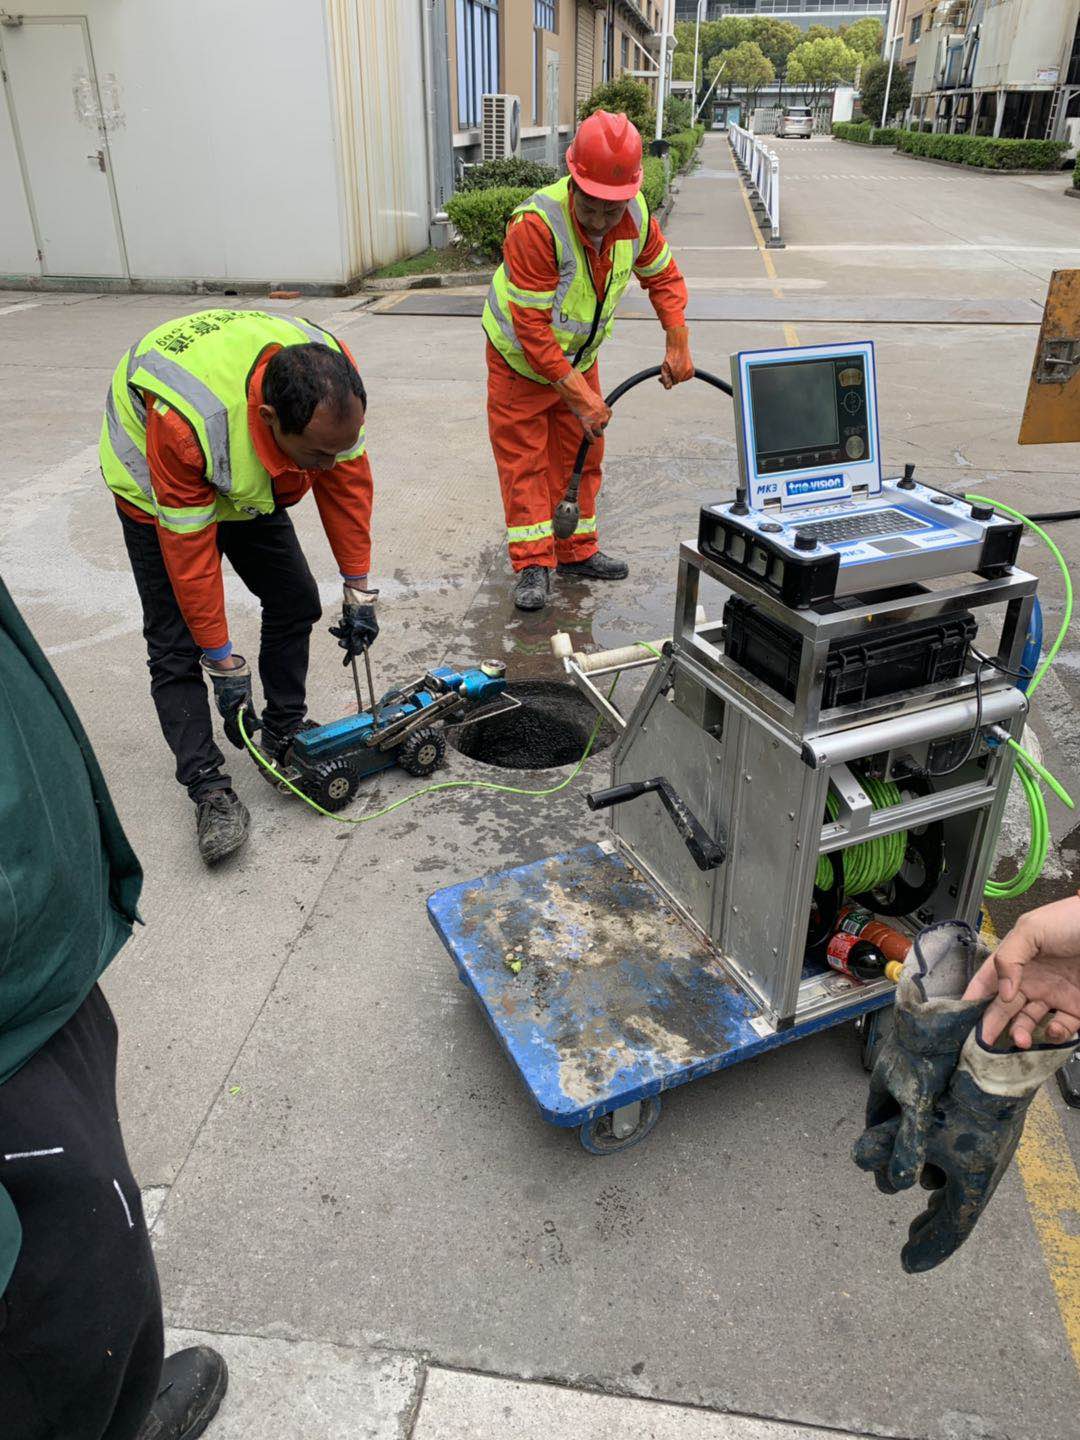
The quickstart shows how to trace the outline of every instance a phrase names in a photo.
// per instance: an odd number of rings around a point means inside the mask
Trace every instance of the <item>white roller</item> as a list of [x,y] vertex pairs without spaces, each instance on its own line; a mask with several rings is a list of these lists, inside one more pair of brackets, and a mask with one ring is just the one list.
[[[584,673],[590,673],[599,670],[653,661],[657,658],[640,643],[596,652],[577,652],[573,657],[575,662]],[[670,637],[649,641],[652,650],[659,652],[668,641]]]

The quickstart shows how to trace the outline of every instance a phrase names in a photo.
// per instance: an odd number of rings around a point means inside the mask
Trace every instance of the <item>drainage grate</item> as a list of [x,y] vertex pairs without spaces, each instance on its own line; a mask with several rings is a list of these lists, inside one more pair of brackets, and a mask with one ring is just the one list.
[[[569,683],[539,681],[508,684],[509,693],[520,702],[520,707],[491,719],[447,730],[447,738],[452,747],[471,760],[505,769],[538,770],[573,765],[581,758],[598,717],[592,705]],[[608,747],[616,739],[612,728],[603,724],[593,746],[593,754]]]

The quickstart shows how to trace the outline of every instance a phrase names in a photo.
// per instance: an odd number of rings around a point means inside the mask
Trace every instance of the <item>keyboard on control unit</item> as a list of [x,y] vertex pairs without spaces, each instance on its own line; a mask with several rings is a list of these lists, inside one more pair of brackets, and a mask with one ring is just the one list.
[[798,525],[798,533],[811,535],[820,542],[826,544],[836,544],[884,535],[898,534],[928,528],[924,522],[897,509],[886,509],[864,513],[857,513]]

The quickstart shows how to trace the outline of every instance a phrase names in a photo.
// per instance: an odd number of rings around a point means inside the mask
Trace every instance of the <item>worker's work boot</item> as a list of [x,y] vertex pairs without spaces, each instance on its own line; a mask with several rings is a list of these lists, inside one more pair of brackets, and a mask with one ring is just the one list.
[[571,578],[589,580],[593,579],[615,581],[624,579],[628,576],[629,568],[626,562],[613,559],[598,551],[584,560],[573,562],[559,562],[558,567],[559,574]]
[[219,789],[205,794],[197,802],[197,835],[200,854],[207,865],[215,865],[241,848],[247,840],[250,826],[250,815],[245,805],[231,789]]
[[521,571],[513,592],[515,608],[527,611],[535,611],[543,608],[548,600],[550,575],[548,567],[534,565],[526,567]]
[[228,1386],[228,1370],[224,1357],[205,1345],[178,1351],[164,1360],[156,1401],[134,1440],[193,1440],[202,1435],[216,1414]]

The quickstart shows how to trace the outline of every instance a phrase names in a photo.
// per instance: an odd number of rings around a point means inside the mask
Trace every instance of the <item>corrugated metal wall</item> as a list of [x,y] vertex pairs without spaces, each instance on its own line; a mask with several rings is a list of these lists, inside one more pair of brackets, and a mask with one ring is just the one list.
[[342,189],[342,222],[347,271],[358,275],[389,261],[418,252],[429,242],[429,169],[424,114],[421,0],[327,0],[327,30]]

